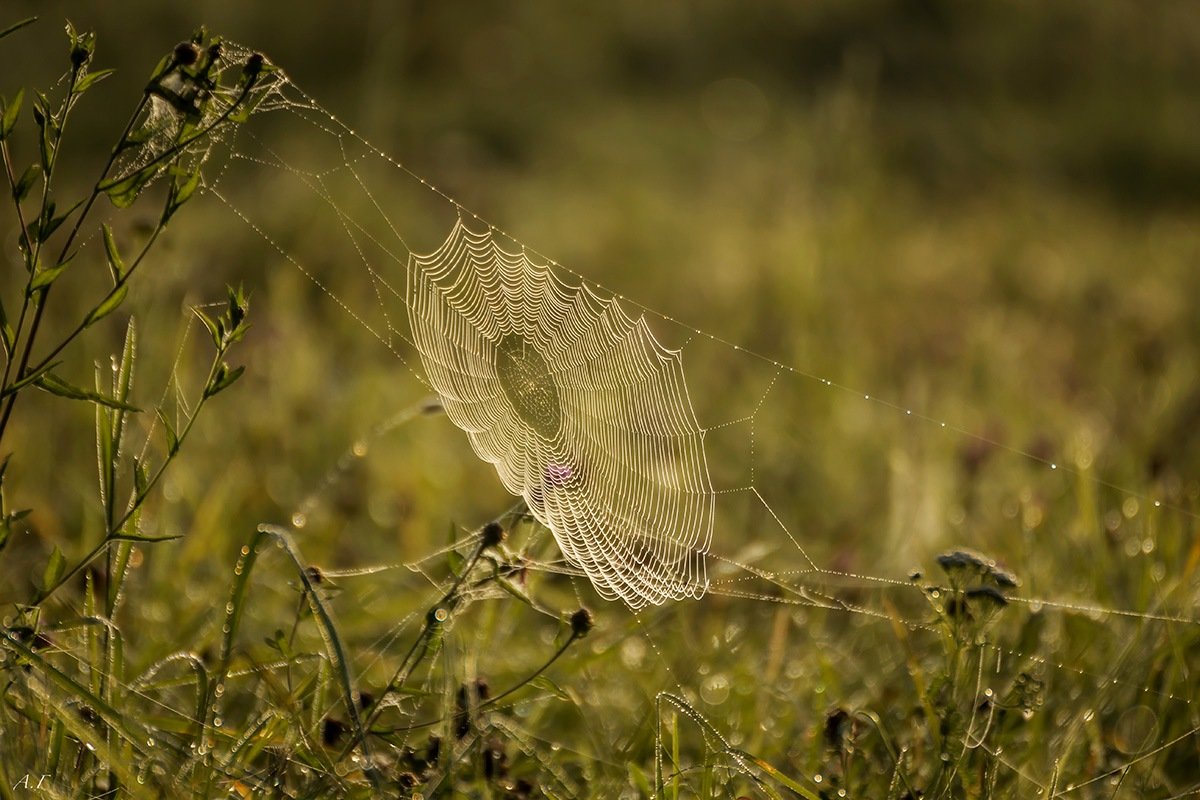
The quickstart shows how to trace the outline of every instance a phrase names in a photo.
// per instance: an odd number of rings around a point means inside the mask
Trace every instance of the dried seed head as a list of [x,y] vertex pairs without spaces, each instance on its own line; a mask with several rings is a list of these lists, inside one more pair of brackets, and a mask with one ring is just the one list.
[[576,638],[581,638],[587,635],[591,631],[594,626],[594,620],[590,611],[585,608],[581,608],[571,615],[570,622],[572,633]]
[[988,567],[988,559],[973,551],[963,549],[946,552],[940,555],[936,559],[940,567],[949,574],[964,570],[972,570],[983,572]]
[[482,531],[481,546],[485,549],[495,547],[504,541],[507,535],[506,532],[498,522],[493,521],[484,526]]
[[1007,605],[1008,601],[1000,591],[994,587],[990,586],[977,586],[969,588],[965,591],[965,595],[968,601],[972,601],[977,600],[989,605],[999,608]]
[[173,52],[173,57],[176,63],[183,66],[189,66],[195,63],[199,59],[200,53],[199,49],[194,42],[186,41],[176,45]]
[[1014,574],[997,565],[996,561],[977,552],[965,549],[946,552],[937,557],[938,564],[956,586],[961,586],[969,580],[978,580],[1002,590],[1013,589],[1020,583]]
[[996,584],[1001,589],[1011,589],[1016,588],[1019,584],[1017,577],[1012,573],[994,565],[989,571],[989,576]]

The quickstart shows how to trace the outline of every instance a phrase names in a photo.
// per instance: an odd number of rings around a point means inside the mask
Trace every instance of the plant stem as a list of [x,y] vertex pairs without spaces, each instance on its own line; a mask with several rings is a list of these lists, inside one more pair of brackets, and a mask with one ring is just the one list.
[[[62,263],[96,200],[102,192],[100,186],[115,163],[121,149],[137,122],[148,101],[148,95],[144,94],[127,122],[115,146],[111,149],[107,160],[68,236],[59,255],[58,263]],[[53,283],[36,291],[35,310],[29,331],[24,341],[17,370],[13,378],[19,380],[28,367],[37,333],[43,318],[49,292]],[[19,392],[13,392],[5,401],[0,417],[0,442],[2,442]],[[21,317],[22,322],[31,297],[31,293],[26,291]],[[33,270],[36,266],[36,254],[31,254],[30,269],[30,282],[33,278]],[[5,370],[5,386],[9,382],[11,359]],[[46,193],[51,176],[47,175],[45,179]],[[72,92],[75,84],[74,76],[72,82]]]
[[[174,459],[193,426],[197,417],[210,396],[203,392],[192,413],[178,435],[175,452],[168,455],[142,488],[133,495],[125,512],[107,530],[104,537],[83,559],[68,570],[55,582],[41,591],[28,605],[37,607],[62,586],[77,575],[115,541],[131,540],[155,541],[138,537],[122,537],[118,535],[124,525],[148,497]],[[213,379],[225,353],[222,349],[215,358],[204,386],[209,385]]]

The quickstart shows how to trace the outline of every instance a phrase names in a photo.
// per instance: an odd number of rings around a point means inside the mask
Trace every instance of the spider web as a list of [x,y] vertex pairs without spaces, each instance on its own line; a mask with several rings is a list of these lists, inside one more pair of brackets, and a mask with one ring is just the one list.
[[631,320],[612,299],[602,299],[585,287],[565,284],[546,265],[533,263],[525,253],[505,253],[490,232],[473,233],[459,220],[437,252],[410,259],[408,296],[415,344],[426,375],[452,421],[466,432],[478,456],[495,465],[507,490],[523,498],[534,516],[551,530],[568,560],[581,567],[603,597],[622,599],[633,608],[701,595],[706,588],[703,554],[711,537],[713,499],[700,430],[690,404],[679,355],[658,344],[643,318]]
[[[1009,448],[948,422],[764,356],[617,294],[524,245],[381,152],[275,72],[254,130],[229,143],[222,168],[206,174],[206,189],[405,368],[411,380],[433,392],[480,459],[493,464],[501,482],[553,536],[567,563],[545,560],[532,565],[548,574],[582,575],[601,596],[630,606],[639,636],[683,699],[675,705],[710,737],[702,708],[719,709],[737,672],[783,681],[791,662],[748,652],[754,643],[775,655],[779,629],[807,628],[865,679],[882,663],[904,670],[908,635],[936,635],[929,604],[943,614],[956,593],[893,566],[931,547],[917,529],[925,519],[920,485],[893,486],[889,505],[871,491],[888,483],[879,463],[969,442],[1006,452],[1029,467],[1015,507],[985,492],[972,500],[978,520],[954,533],[1023,574],[1035,572],[1036,548],[1011,536],[1013,518],[1036,527],[1069,526],[1077,487],[1116,497],[1141,555],[1159,552],[1160,560],[1121,561],[1122,568],[1152,574],[1153,596],[1132,599],[1124,592],[1101,593],[1087,564],[1088,542],[1073,547],[1083,560],[1079,576],[1014,587],[992,560],[961,551],[941,566],[982,602],[997,596],[1025,613],[1007,632],[988,631],[983,656],[969,666],[981,701],[966,723],[969,741],[982,748],[1003,703],[983,701],[1025,692],[1023,681],[1051,682],[1078,699],[1071,717],[1059,719],[1061,753],[991,753],[1023,790],[1053,796],[1092,796],[1103,787],[1119,792],[1127,775],[1144,768],[1155,797],[1193,796],[1200,779],[1193,768],[1200,728],[1192,698],[1195,680],[1187,653],[1199,634],[1193,569],[1166,570],[1163,563],[1184,563],[1197,516],[1180,506],[1133,492],[1041,455]],[[712,661],[699,668],[656,645],[659,615],[644,618],[645,608],[706,594],[731,620],[712,632]],[[1122,720],[1139,712],[1151,720],[1141,743],[1106,741],[1101,757],[1079,760],[1097,713]],[[837,641],[838,617],[873,631],[898,629],[899,652],[884,657],[885,644],[860,653],[861,638]],[[1111,653],[1109,670],[1097,675],[1075,666],[1074,638]],[[293,202],[279,215],[244,175],[268,175],[273,190]],[[1175,659],[1143,669],[1132,655],[1174,641]],[[847,530],[841,508],[864,503],[877,526]],[[741,617],[732,604],[740,601],[789,622],[765,633],[763,616]],[[853,495],[821,479],[823,470],[858,471]],[[622,660],[635,671],[645,658],[622,646]],[[806,535],[807,530],[844,531],[837,540]],[[745,738],[739,733],[719,745],[733,753]],[[1059,762],[1072,759],[1067,781]]]

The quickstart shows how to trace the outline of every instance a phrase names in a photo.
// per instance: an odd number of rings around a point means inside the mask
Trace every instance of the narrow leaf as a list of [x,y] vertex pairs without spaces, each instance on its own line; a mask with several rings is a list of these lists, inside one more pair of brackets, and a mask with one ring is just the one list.
[[[97,461],[101,505],[105,508],[107,520],[111,521],[115,506],[112,495],[116,472],[116,459],[113,433],[114,411],[96,403],[95,408],[96,423]],[[97,394],[101,391],[103,384],[102,371],[98,362],[95,366],[95,383]]]
[[221,348],[223,335],[217,322],[198,307],[193,307],[193,311],[209,331],[212,337],[215,346],[219,349]]
[[3,104],[3,110],[0,116],[0,139],[7,138],[15,127],[22,104],[24,92],[21,88],[11,101],[5,101]]
[[223,366],[211,384],[205,389],[205,397],[211,397],[226,389],[242,376],[245,370],[244,365],[230,370]]
[[13,188],[13,195],[15,200],[19,203],[23,201],[28,195],[41,170],[39,164],[32,164],[24,171]]
[[76,93],[82,93],[88,90],[92,86],[113,74],[115,70],[111,69],[103,69],[90,72],[81,78],[77,83],[75,89]]
[[49,286],[65,271],[71,262],[73,256],[53,267],[36,272],[29,286],[29,291],[37,291]]
[[54,361],[32,370],[20,379],[6,387],[0,393],[0,398],[5,397],[18,391],[29,385],[36,383],[40,377],[62,363],[61,361]]
[[84,199],[82,198],[71,207],[60,215],[54,215],[54,207],[52,203],[47,206],[46,220],[43,224],[39,226],[37,236],[39,242],[43,242],[49,239],[53,234],[70,216],[75,211],[84,203]]
[[145,464],[135,456],[133,459],[133,470],[134,488],[135,496],[144,496],[148,490],[149,484],[149,472]]
[[102,229],[107,263],[115,283],[119,282],[120,278],[125,274],[125,265],[117,247],[112,229],[107,223],[103,223]]
[[112,313],[122,304],[128,293],[128,284],[121,284],[112,290],[102,302],[90,311],[83,326],[89,327],[96,322]]
[[62,576],[65,571],[66,563],[66,558],[58,547],[55,546],[50,556],[42,577],[42,586],[47,587],[55,585]]
[[9,323],[7,313],[3,303],[2,298],[0,298],[0,341],[6,358],[11,358],[15,341],[15,334]]
[[452,522],[449,526],[447,538],[447,560],[448,566],[452,574],[456,576],[460,576],[466,562],[465,558],[459,553],[456,547],[457,541],[457,526]]
[[43,171],[48,174],[52,171],[55,153],[55,147],[53,139],[53,119],[50,112],[50,106],[46,97],[38,92],[39,99],[34,108],[34,117],[39,129],[39,151],[40,161]]
[[178,451],[179,443],[177,435],[174,427],[167,416],[162,409],[156,409],[156,413],[164,428],[166,436],[169,454],[173,455]]
[[99,185],[100,190],[105,192],[116,207],[121,208],[129,207],[137,198],[143,188],[158,174],[162,167],[161,163],[152,163],[127,176],[103,182]]
[[34,382],[37,387],[52,394],[72,399],[97,403],[106,407],[136,412],[141,409],[94,391],[81,389],[67,382],[53,373],[45,372]]
[[571,699],[570,695],[564,690],[547,677],[543,675],[535,678],[529,682],[529,685],[542,691],[551,694],[559,700],[570,701]]

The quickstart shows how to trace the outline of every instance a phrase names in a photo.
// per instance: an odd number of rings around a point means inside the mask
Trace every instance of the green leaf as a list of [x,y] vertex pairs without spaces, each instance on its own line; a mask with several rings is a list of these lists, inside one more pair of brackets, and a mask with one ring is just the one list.
[[156,409],[156,413],[164,428],[167,441],[168,451],[169,455],[173,455],[179,450],[179,442],[177,434],[174,427],[167,416],[162,409]]
[[19,203],[23,201],[28,195],[37,177],[40,173],[40,165],[36,164],[32,164],[24,171],[13,188],[13,197]]
[[15,342],[15,333],[9,323],[6,310],[3,303],[2,298],[0,298],[0,341],[6,358],[11,358]]
[[456,547],[457,541],[457,527],[453,522],[449,526],[447,541],[448,545],[447,552],[447,558],[448,566],[452,574],[456,576],[460,576],[467,560],[458,552]]
[[34,384],[39,388],[49,393],[70,399],[81,400],[96,403],[106,407],[128,411],[139,412],[138,408],[102,394],[96,391],[82,389],[71,384],[51,372],[46,372],[37,378]]
[[570,695],[547,677],[543,675],[535,678],[529,682],[529,685],[554,696],[559,700],[570,701],[571,699]]
[[61,274],[65,271],[73,259],[73,255],[62,262],[53,267],[41,270],[35,273],[29,286],[29,292],[36,291],[46,288],[59,278]]
[[61,360],[48,363],[42,366],[32,370],[22,377],[0,391],[0,398],[10,395],[28,386],[37,382],[41,376],[62,363]]
[[227,365],[223,364],[218,369],[212,381],[206,389],[204,393],[205,397],[211,397],[226,389],[241,377],[245,370],[244,365],[230,370]]
[[628,768],[631,780],[635,787],[643,797],[649,797],[654,794],[650,782],[646,773],[633,762],[628,762]]
[[37,236],[38,242],[43,242],[49,239],[53,234],[71,214],[83,204],[84,200],[81,199],[65,212],[60,215],[55,216],[54,213],[55,208],[53,202],[47,205],[45,217],[46,221],[42,224],[38,226]]
[[55,546],[50,556],[42,577],[42,586],[43,588],[55,585],[65,572],[66,564],[66,558],[58,547]]
[[142,190],[162,169],[162,163],[151,163],[127,176],[102,182],[99,186],[100,190],[106,193],[115,206],[119,208],[126,208],[133,204]]
[[108,537],[110,541],[118,542],[119,541],[151,543],[159,543],[172,541],[176,541],[184,537],[180,534],[148,535],[117,532],[112,534]]
[[111,274],[115,283],[119,282],[121,278],[125,273],[125,265],[117,247],[112,229],[107,223],[102,223],[102,229],[107,263]]
[[48,99],[39,91],[37,101],[34,106],[34,118],[39,130],[39,151],[40,161],[43,171],[48,174],[52,171],[55,154],[55,146],[53,138],[55,124]]
[[245,316],[248,309],[249,303],[241,286],[236,289],[229,285],[227,311],[223,318],[225,323],[224,327],[228,329],[222,340],[225,347],[242,340],[250,325],[245,322]]
[[215,346],[220,350],[222,345],[223,332],[219,324],[198,307],[193,307],[193,311],[209,331],[212,337]]
[[198,169],[196,171],[177,177],[173,184],[162,218],[164,224],[190,199],[200,184],[201,173]]
[[103,69],[88,73],[79,79],[75,87],[76,93],[82,93],[88,90],[90,87],[103,80],[115,72],[115,69]]
[[113,289],[102,302],[90,311],[84,323],[84,328],[89,327],[96,322],[112,313],[123,303],[128,293],[128,284],[121,284]]
[[140,497],[146,495],[149,487],[149,473],[148,469],[141,459],[135,456],[133,459],[133,474],[135,495]]
[[15,127],[23,101],[24,90],[20,89],[11,102],[4,100],[0,105],[3,109],[0,115],[0,140],[7,138]]

